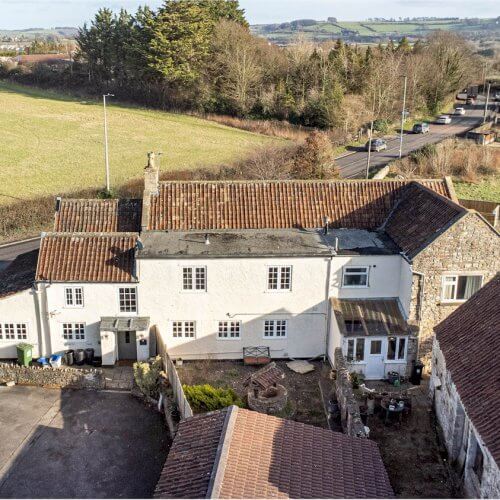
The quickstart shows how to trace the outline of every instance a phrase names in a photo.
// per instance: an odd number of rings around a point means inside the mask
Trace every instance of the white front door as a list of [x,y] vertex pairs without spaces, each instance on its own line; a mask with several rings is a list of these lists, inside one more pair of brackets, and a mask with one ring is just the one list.
[[371,337],[367,339],[366,360],[366,367],[365,376],[367,380],[377,380],[384,379],[385,375],[384,363],[385,343],[385,338],[373,338]]

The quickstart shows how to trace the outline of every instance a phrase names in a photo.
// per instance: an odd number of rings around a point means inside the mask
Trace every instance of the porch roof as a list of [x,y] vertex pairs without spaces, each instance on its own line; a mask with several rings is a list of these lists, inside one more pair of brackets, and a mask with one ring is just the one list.
[[[331,298],[332,307],[335,314],[340,332],[345,336],[380,336],[404,334],[408,333],[409,328],[403,315],[397,298],[371,299],[345,299]],[[346,323],[355,322],[352,329],[348,329]]]
[[126,331],[143,331],[148,329],[150,321],[149,317],[127,317],[101,317],[100,330],[103,331],[113,332]]

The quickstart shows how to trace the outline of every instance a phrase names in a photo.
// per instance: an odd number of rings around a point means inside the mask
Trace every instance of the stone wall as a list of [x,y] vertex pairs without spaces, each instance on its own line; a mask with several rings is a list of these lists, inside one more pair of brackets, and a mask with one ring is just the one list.
[[104,372],[99,369],[78,369],[66,367],[56,368],[48,367],[44,368],[40,367],[26,367],[8,363],[0,363],[0,383],[6,383],[13,380],[16,384],[23,385],[62,388],[87,389],[104,389],[105,385],[105,381]]
[[483,285],[490,281],[500,269],[500,238],[490,226],[476,214],[470,213],[455,224],[423,251],[414,258],[413,265],[413,270],[424,274],[424,278],[418,275],[414,275],[412,295],[412,308],[410,312],[410,322],[418,323],[420,328],[419,339],[419,356],[429,369],[432,348],[433,328],[451,314],[462,302],[447,304],[441,303],[442,283],[443,272],[451,272],[464,273],[471,272],[483,274]]
[[343,429],[347,435],[355,437],[367,437],[364,424],[361,421],[359,405],[353,391],[350,373],[345,359],[340,348],[336,348],[334,356],[335,368],[337,372],[335,384],[335,391],[341,411],[341,420]]

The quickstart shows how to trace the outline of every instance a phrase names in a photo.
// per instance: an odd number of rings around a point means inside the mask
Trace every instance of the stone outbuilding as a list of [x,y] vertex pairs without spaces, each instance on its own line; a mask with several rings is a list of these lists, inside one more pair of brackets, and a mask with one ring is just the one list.
[[469,300],[435,328],[436,335],[433,347],[431,390],[438,420],[443,432],[446,446],[451,460],[461,475],[466,496],[473,498],[500,498],[500,429],[498,425],[500,418],[500,329],[500,273]]

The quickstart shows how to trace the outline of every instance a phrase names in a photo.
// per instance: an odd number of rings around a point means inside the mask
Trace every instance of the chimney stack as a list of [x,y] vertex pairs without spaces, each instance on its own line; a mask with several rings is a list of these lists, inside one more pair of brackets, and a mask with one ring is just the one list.
[[148,164],[144,170],[144,188],[142,206],[142,215],[141,228],[144,232],[148,227],[151,203],[151,196],[155,196],[159,194],[159,171],[156,165],[154,152],[148,152]]
[[159,171],[156,165],[156,156],[154,152],[148,152],[148,164],[144,170],[145,176],[145,182],[144,191],[150,195],[154,195],[158,194]]

